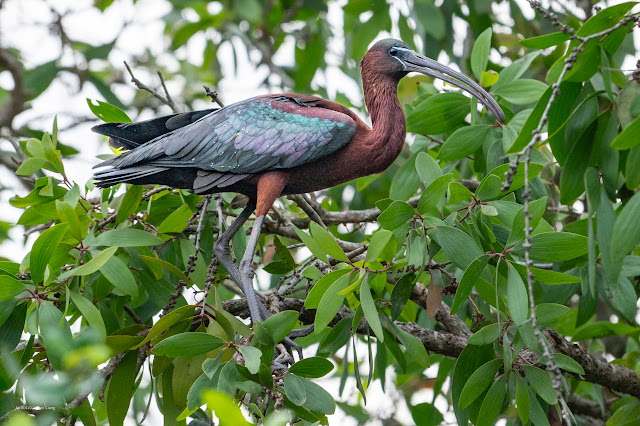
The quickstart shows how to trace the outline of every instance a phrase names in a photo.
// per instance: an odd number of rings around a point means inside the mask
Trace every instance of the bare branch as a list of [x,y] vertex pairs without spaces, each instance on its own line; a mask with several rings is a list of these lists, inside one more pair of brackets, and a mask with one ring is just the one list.
[[163,96],[157,91],[149,87],[136,78],[133,73],[130,67],[126,61],[124,61],[124,64],[131,77],[131,82],[135,84],[139,89],[147,91],[163,103],[171,108],[174,113],[179,113],[181,112],[169,95],[165,85],[164,80],[158,70],[158,74],[160,74],[161,82],[167,96]]
[[217,91],[213,90],[213,92],[208,86],[204,85],[205,93],[205,94],[211,98],[212,102],[214,102],[218,104],[221,108],[224,108],[224,105],[220,99],[218,95]]
[[9,99],[0,110],[0,127],[11,127],[15,117],[27,108],[25,104],[26,100],[26,94],[24,88],[24,79],[22,69],[18,61],[5,49],[0,47],[0,69],[5,69],[9,71],[14,81],[14,87],[11,91]]

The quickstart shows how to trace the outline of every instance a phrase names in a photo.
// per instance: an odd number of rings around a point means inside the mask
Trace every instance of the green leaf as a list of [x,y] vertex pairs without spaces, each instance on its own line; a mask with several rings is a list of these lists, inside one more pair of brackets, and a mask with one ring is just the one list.
[[401,277],[395,285],[392,291],[390,300],[391,304],[391,319],[396,320],[400,315],[411,295],[415,286],[415,274],[410,273]]
[[481,426],[485,425],[489,426],[493,425],[496,418],[501,411],[506,393],[506,387],[507,375],[505,374],[498,379],[491,387],[487,393],[481,406],[476,425]]
[[524,322],[528,317],[528,294],[523,281],[521,277],[511,263],[508,263],[507,299],[507,303],[511,317],[515,324],[518,325]]
[[526,105],[538,101],[547,89],[548,86],[544,83],[540,81],[531,79],[522,79],[509,82],[502,85],[498,88],[492,91],[493,94],[499,96],[516,105]]
[[153,351],[154,355],[173,357],[179,356],[186,357],[204,354],[221,346],[225,343],[221,338],[206,333],[194,332],[188,332],[168,337],[157,344],[153,347]]
[[640,193],[636,193],[633,197],[631,197],[618,216],[613,227],[610,243],[610,252],[611,260],[616,264],[621,264],[625,256],[629,254],[636,246],[640,240],[640,222],[638,219],[640,216]]
[[324,357],[310,357],[309,358],[305,358],[297,362],[290,367],[289,372],[301,377],[314,378],[320,378],[331,372],[334,368],[332,363]]
[[384,337],[381,323],[375,303],[371,294],[371,290],[369,286],[369,274],[367,274],[360,287],[360,301],[366,320],[378,339],[382,342],[384,341]]
[[304,404],[307,399],[306,390],[301,379],[289,371],[284,377],[284,384],[285,394],[289,400],[296,405],[300,406]]
[[220,426],[251,426],[252,424],[247,421],[242,414],[235,400],[231,397],[224,393],[208,389],[205,389],[202,394],[202,402],[207,404],[207,409],[213,411],[220,422]]
[[117,212],[116,219],[116,223],[121,223],[128,219],[131,215],[135,213],[138,208],[142,198],[143,187],[139,185],[130,185],[121,201],[120,205]]
[[132,349],[137,349],[152,339],[158,336],[172,326],[185,319],[192,317],[195,309],[195,305],[187,305],[174,310],[161,317],[153,326],[151,330],[141,342]]
[[[524,172],[524,164],[520,163],[516,169],[516,173],[513,178],[509,191],[514,191],[524,186],[525,179]],[[505,174],[508,170],[510,166],[509,164],[504,164],[497,167],[490,172],[485,178],[486,180],[491,175],[498,177],[501,183],[505,181]],[[529,166],[529,171],[528,180],[530,181],[540,173],[544,167],[544,165],[533,162]],[[493,195],[493,197],[504,193],[505,192],[498,192]],[[482,186],[482,182],[478,189],[478,193]],[[491,197],[485,197],[488,198],[493,198]]]
[[106,231],[97,236],[91,245],[96,246],[134,247],[159,245],[165,242],[156,236],[150,233],[140,229],[126,228],[118,228],[118,229]]
[[490,255],[482,254],[472,261],[466,269],[459,283],[451,308],[451,315],[455,314],[470,295],[475,283],[480,276],[490,258]]
[[592,104],[589,97],[576,104],[583,87],[580,83],[565,82],[560,83],[559,89],[563,95],[556,98],[556,102],[550,107],[548,116],[549,118],[548,124],[549,136],[548,142],[554,155],[561,166],[565,165],[569,150],[571,146],[565,144],[565,135],[567,127],[570,121],[574,123],[573,116],[580,110]]
[[419,338],[396,327],[396,332],[399,339],[402,344],[406,349],[408,354],[421,366],[425,368],[429,367],[430,363],[429,358],[423,343]]
[[473,196],[470,190],[461,184],[457,182],[451,182],[448,189],[449,193],[448,201],[451,205],[459,202],[468,200],[472,200]]
[[551,355],[553,356],[553,360],[558,367],[566,371],[575,373],[581,375],[586,374],[583,368],[577,361],[570,357],[563,354],[555,353]]
[[480,183],[476,191],[476,198],[483,200],[489,200],[495,198],[500,195],[503,181],[499,177],[494,174],[488,174]]
[[64,201],[57,200],[55,201],[57,214],[60,219],[61,223],[69,223],[69,233],[78,241],[82,241],[82,231],[79,218],[74,209],[68,202]]
[[[547,270],[532,267],[531,270],[534,275],[534,279],[543,283],[547,285],[557,285],[575,283],[579,283],[583,280],[579,277],[563,273]],[[524,265],[516,264],[512,264],[521,275],[526,274]]]
[[565,314],[570,310],[567,306],[553,303],[541,303],[536,306],[536,315],[537,323],[541,325],[549,323],[557,319]]
[[538,125],[544,111],[551,96],[553,90],[551,85],[540,98],[524,125],[516,140],[506,154],[516,153],[523,149],[526,145],[530,143],[532,139],[532,134]]
[[104,276],[104,277],[121,292],[126,295],[134,296],[134,297],[138,295],[138,287],[135,279],[130,269],[120,258],[113,256],[99,269]]
[[436,206],[445,195],[449,186],[449,184],[453,179],[451,174],[446,174],[448,175],[441,176],[436,179],[424,190],[418,203],[417,208],[418,213],[424,214]]
[[[569,152],[568,157],[570,160],[565,163],[560,180],[560,202],[565,205],[572,205],[576,200],[585,191],[584,181],[584,177],[593,148],[594,137],[597,130],[597,122],[593,121],[580,137],[580,143],[575,143]],[[573,119],[579,122],[579,118],[574,115]]]
[[140,255],[140,258],[148,264],[156,264],[162,266],[173,274],[178,278],[184,281],[191,286],[191,279],[186,275],[178,268],[174,265],[166,261],[152,256]]
[[[511,247],[515,244],[523,241],[525,236],[524,229],[524,208],[521,208],[513,219],[512,230],[507,241],[507,247]],[[533,231],[536,228],[546,209],[547,203],[547,197],[543,197],[530,202],[529,206],[530,222],[530,226]]]
[[451,161],[463,158],[477,151],[487,139],[491,126],[484,124],[477,124],[477,125],[462,127],[451,134],[444,143],[438,155],[438,159],[446,161]]
[[545,262],[558,262],[573,259],[588,253],[588,238],[581,235],[565,232],[546,232],[532,236],[531,258]]
[[338,294],[343,290],[348,287],[350,280],[350,276],[345,275],[334,282],[331,285],[324,293],[318,306],[314,323],[315,327],[316,333],[328,326],[342,306],[345,296]]
[[31,276],[35,284],[44,281],[45,270],[60,242],[67,232],[69,225],[66,223],[61,223],[48,229],[39,236],[34,243],[31,251],[30,260],[30,266]]
[[394,230],[407,223],[416,213],[415,209],[405,202],[403,201],[394,201],[390,206],[379,215],[378,221],[383,228],[390,230]]
[[374,233],[370,240],[365,259],[365,263],[373,262],[373,261],[377,260],[387,244],[393,236],[393,233],[387,230],[380,229]]
[[274,236],[273,242],[277,253],[280,257],[282,261],[289,265],[293,269],[297,266],[289,250],[285,247],[277,236]]
[[498,82],[494,84],[493,89],[495,89],[508,82],[516,80],[522,76],[530,66],[533,61],[543,52],[537,52],[530,53],[519,59],[514,61],[508,66],[503,69],[500,73]]
[[257,374],[260,366],[260,362],[262,353],[258,348],[250,346],[243,346],[239,349],[245,361],[245,365],[251,374]]
[[529,394],[528,387],[526,383],[519,373],[513,373],[516,378],[516,384],[515,397],[518,414],[523,424],[528,423],[529,417],[529,411],[530,407]]
[[309,226],[311,234],[321,249],[336,260],[348,262],[349,260],[345,253],[336,241],[334,236],[315,222],[311,221]]
[[474,400],[478,398],[487,387],[493,382],[497,372],[502,364],[502,359],[494,359],[484,364],[475,371],[468,379],[460,395],[459,402],[459,407],[463,409],[469,406]]
[[469,420],[472,408],[476,412],[479,410],[481,401],[476,397],[476,402],[468,406],[464,409],[460,408],[459,399],[461,394],[471,375],[484,364],[495,358],[495,353],[493,345],[477,346],[467,344],[456,361],[451,380],[451,395],[452,403],[458,423],[463,424],[467,424]]
[[0,301],[5,301],[13,298],[26,290],[25,286],[18,280],[9,275],[0,275]]
[[22,162],[22,163],[16,171],[15,174],[22,176],[28,176],[33,174],[40,170],[44,166],[46,162],[44,159],[38,158],[29,158]]
[[429,186],[433,181],[442,175],[442,172],[436,160],[425,152],[420,152],[417,156],[415,162],[416,170],[420,178],[425,186]]
[[555,405],[557,402],[557,395],[556,391],[553,387],[551,377],[549,372],[540,369],[532,366],[523,365],[522,367],[525,373],[525,376],[534,391],[546,402],[551,405]]
[[482,88],[486,88],[491,87],[499,81],[499,74],[495,73],[496,72],[491,70],[489,71],[483,71],[480,79]]
[[24,82],[23,80],[24,87],[30,99],[34,99],[40,96],[40,94],[46,90],[57,76],[58,72],[63,69],[57,65],[57,60],[53,60],[24,71]]
[[526,388],[529,395],[530,409],[529,415],[529,419],[531,423],[537,426],[550,426],[546,411],[544,410],[536,397],[534,392],[530,388]]
[[483,251],[472,237],[460,229],[443,226],[438,226],[429,231],[430,236],[439,244],[446,255],[453,263],[458,268],[465,269],[477,258],[483,254]]
[[[442,40],[445,36],[447,32],[447,25],[441,8],[435,5],[435,2],[431,1],[421,1],[414,4],[415,12],[416,13],[411,15],[419,18],[426,33],[432,36],[437,40]],[[411,30],[411,35],[414,35],[415,30]],[[402,39],[406,39],[404,35]]]
[[327,258],[327,254],[323,251],[315,240],[312,236],[297,228],[294,229],[296,233],[300,239],[316,258],[328,264],[329,262]]
[[296,325],[298,318],[299,312],[290,310],[283,311],[271,316],[264,321],[263,325],[268,330],[271,337],[275,343],[282,341]]
[[453,92],[449,92],[431,96],[416,106],[407,116],[407,131],[419,134],[441,134],[452,130],[464,122],[464,118],[470,113],[470,103],[469,98],[459,93]]
[[547,34],[535,37],[528,38],[520,41],[522,45],[528,48],[539,49],[543,49],[555,46],[565,41],[569,40],[570,35],[566,33],[562,32],[555,32],[553,33]]
[[468,338],[467,343],[475,345],[483,345],[491,343],[498,339],[500,335],[501,329],[500,324],[496,323],[492,323],[482,328],[476,332]]
[[115,122],[130,123],[132,122],[125,112],[124,112],[117,107],[108,103],[96,100],[97,106],[91,98],[87,98],[87,103],[92,112],[100,119],[106,122]]
[[158,226],[157,231],[159,233],[179,233],[183,231],[188,224],[189,220],[192,216],[193,212],[190,207],[186,203],[179,208],[171,213],[169,216],[164,219],[162,223]]
[[102,268],[113,255],[117,251],[118,247],[111,247],[99,252],[89,261],[83,265],[68,271],[64,273],[60,276],[61,280],[71,276],[80,276],[92,274]]
[[420,403],[410,407],[412,418],[416,426],[432,426],[439,425],[444,423],[444,417],[440,412],[433,404],[427,403]]
[[264,271],[274,275],[279,275],[284,274],[292,270],[291,266],[285,262],[281,261],[273,261],[263,267]]
[[471,54],[471,68],[477,80],[481,80],[482,72],[486,70],[491,46],[492,29],[489,27],[482,32],[477,38],[474,44]]
[[71,299],[91,327],[98,332],[101,341],[105,341],[106,337],[106,331],[104,322],[100,312],[93,303],[84,297],[76,290],[69,292]]
[[337,325],[333,327],[319,345],[317,355],[327,356],[334,353],[346,345],[351,335],[352,318],[343,318]]
[[[317,309],[320,302],[327,289],[337,280],[346,274],[354,270],[350,268],[346,268],[333,271],[321,278],[312,288],[304,302],[304,306],[309,309]],[[350,280],[347,276],[346,281]]]
[[333,414],[335,411],[335,402],[332,396],[320,386],[304,378],[300,378],[305,389],[307,399],[304,405],[304,407],[312,411],[325,414]]
[[138,351],[128,351],[117,366],[110,380],[106,401],[109,424],[116,426],[122,426],[129,410],[135,387],[136,370],[138,355]]
[[395,200],[405,200],[414,195],[420,186],[420,179],[416,171],[415,161],[418,154],[414,154],[403,163],[399,169],[398,169],[393,177],[389,191],[389,198]]
[[591,339],[596,339],[609,336],[617,335],[636,334],[640,332],[640,327],[636,327],[621,323],[613,323],[607,321],[599,322],[588,325],[581,328],[572,336],[572,342]]

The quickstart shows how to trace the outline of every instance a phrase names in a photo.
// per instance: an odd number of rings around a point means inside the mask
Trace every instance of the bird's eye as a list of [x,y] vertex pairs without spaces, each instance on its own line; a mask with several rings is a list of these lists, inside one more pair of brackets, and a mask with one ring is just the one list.
[[397,56],[399,52],[397,52],[399,51],[395,49],[391,49],[390,52],[389,52],[391,56]]

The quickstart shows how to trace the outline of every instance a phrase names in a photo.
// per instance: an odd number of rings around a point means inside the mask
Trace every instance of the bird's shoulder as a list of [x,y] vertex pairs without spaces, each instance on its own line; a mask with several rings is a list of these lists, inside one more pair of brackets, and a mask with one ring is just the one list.
[[285,94],[276,94],[264,95],[252,98],[230,105],[210,116],[212,121],[219,122],[225,121],[234,115],[245,117],[250,121],[270,121],[274,119],[284,119],[299,125],[305,125],[309,119],[317,119],[312,121],[325,120],[336,123],[340,123],[353,128],[360,120],[353,112],[346,107],[338,103],[314,96],[287,93]]

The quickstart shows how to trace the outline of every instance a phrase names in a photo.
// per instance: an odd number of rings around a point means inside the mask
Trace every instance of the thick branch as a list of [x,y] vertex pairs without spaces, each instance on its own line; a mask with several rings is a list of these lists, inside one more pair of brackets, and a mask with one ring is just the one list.
[[578,362],[583,368],[585,373],[582,377],[587,381],[600,384],[613,390],[634,396],[640,399],[640,378],[636,372],[626,367],[602,361],[583,351],[577,344],[573,344],[564,339],[561,335],[554,330],[548,329],[546,333],[554,351],[569,356]]
[[14,87],[11,91],[9,100],[0,111],[0,127],[11,127],[14,119],[19,113],[25,110],[26,95],[24,91],[24,84],[22,68],[17,60],[4,48],[0,48],[0,69],[5,69],[9,71],[14,81]]
[[[585,352],[577,345],[569,343],[563,337],[553,330],[547,330],[547,334],[554,351],[570,357],[577,361],[585,370],[585,374],[581,376],[575,376],[579,379],[604,386],[616,391],[640,398],[640,379],[635,371],[625,367],[606,363]],[[428,351],[447,356],[457,358],[467,345],[465,337],[458,336],[448,332],[440,332],[424,328],[412,323],[405,323],[395,322],[401,329],[419,338]],[[313,324],[316,311],[304,308],[304,299],[288,298],[279,301],[279,310],[295,310],[300,312],[299,320],[306,324]],[[224,309],[236,316],[248,317],[247,301],[243,299],[234,299],[223,302]],[[533,352],[527,351],[522,354],[529,363],[545,368],[545,364],[539,364],[537,357]],[[332,321],[329,326],[335,325],[340,320],[352,315],[343,307]],[[366,319],[361,324],[358,328],[359,333],[366,334]]]

